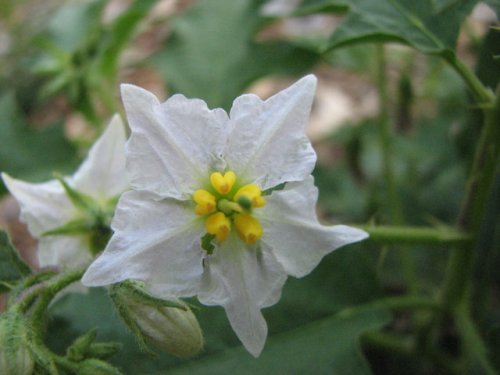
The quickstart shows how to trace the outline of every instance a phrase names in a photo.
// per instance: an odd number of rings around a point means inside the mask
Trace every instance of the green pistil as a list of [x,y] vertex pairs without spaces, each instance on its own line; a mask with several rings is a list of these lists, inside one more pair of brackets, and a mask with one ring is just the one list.
[[217,209],[227,215],[231,215],[234,212],[242,213],[244,210],[238,203],[225,199],[220,199],[217,203]]

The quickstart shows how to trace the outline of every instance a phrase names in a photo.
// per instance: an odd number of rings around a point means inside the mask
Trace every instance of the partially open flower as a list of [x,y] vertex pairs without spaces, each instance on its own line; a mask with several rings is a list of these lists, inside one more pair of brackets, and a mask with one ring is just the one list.
[[30,183],[15,179],[2,172],[2,177],[8,189],[18,201],[21,207],[21,219],[26,222],[32,235],[39,239],[38,253],[40,266],[78,267],[88,265],[98,252],[103,250],[111,234],[110,224],[118,197],[129,186],[125,170],[125,161],[124,148],[126,139],[124,126],[119,116],[115,116],[108,127],[91,149],[88,156],[73,176],[60,178],[43,183]]

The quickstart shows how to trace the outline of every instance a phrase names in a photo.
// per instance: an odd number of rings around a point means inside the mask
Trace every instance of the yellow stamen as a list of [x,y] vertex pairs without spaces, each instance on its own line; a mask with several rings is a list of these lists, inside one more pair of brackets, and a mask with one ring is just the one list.
[[210,181],[215,190],[221,194],[227,194],[232,188],[236,180],[236,176],[234,172],[228,171],[223,175],[219,172],[212,173],[210,177]]
[[216,207],[216,198],[212,194],[205,190],[201,189],[194,192],[193,199],[197,204],[195,208],[195,214],[202,216],[215,211]]
[[249,184],[241,187],[236,193],[234,197],[234,201],[238,202],[242,198],[244,197],[251,201],[252,207],[257,208],[265,206],[266,202],[265,198],[262,196],[262,192],[259,186],[255,184]]
[[210,216],[209,216],[205,222],[205,227],[208,233],[216,236],[217,240],[222,241],[226,240],[230,232],[231,225],[229,219],[222,212],[218,212]]
[[253,244],[262,237],[263,233],[262,227],[259,221],[253,217],[247,214],[237,214],[234,220],[236,230],[239,236],[245,243],[250,245]]

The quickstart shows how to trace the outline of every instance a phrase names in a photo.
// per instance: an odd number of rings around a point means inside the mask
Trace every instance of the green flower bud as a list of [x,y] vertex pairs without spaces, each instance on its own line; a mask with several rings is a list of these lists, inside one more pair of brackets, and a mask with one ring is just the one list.
[[0,374],[5,375],[32,375],[34,367],[34,359],[30,347],[28,338],[29,336],[29,326],[24,317],[15,311],[7,311],[0,316]]
[[186,304],[180,300],[167,301],[152,296],[146,292],[141,283],[132,281],[126,281],[113,286],[110,292],[111,297],[121,316],[141,344],[147,348],[147,344],[152,344],[162,350],[179,357],[189,357],[198,353],[203,347],[203,336],[196,317]]

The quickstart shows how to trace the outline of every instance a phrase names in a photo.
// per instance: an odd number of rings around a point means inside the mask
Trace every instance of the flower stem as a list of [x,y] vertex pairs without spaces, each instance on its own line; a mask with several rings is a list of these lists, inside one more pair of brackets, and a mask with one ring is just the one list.
[[444,57],[445,59],[454,69],[461,77],[473,94],[476,101],[480,106],[485,107],[491,106],[494,100],[494,96],[492,92],[486,88],[474,73],[457,57],[455,53],[447,53]]
[[41,332],[41,325],[43,320],[42,318],[49,304],[58,292],[59,292],[69,285],[81,279],[86,269],[87,268],[81,268],[83,269],[72,270],[62,274],[42,285],[40,289],[39,296],[31,312],[32,323],[36,332]]
[[[458,229],[477,234],[480,227],[487,199],[493,183],[497,164],[500,158],[500,129],[498,125],[500,121],[500,85],[493,107],[484,107],[484,123],[474,157],[472,168],[467,184],[466,196],[463,201],[457,222]],[[459,303],[467,294],[468,286],[472,279],[474,252],[474,243],[467,246],[462,246],[456,251],[452,253],[449,262],[443,292],[443,302],[451,308]]]
[[[402,216],[398,193],[393,171],[393,166],[391,136],[391,131],[389,121],[389,112],[388,114],[389,103],[387,91],[387,75],[386,77],[387,64],[384,45],[377,45],[377,57],[378,65],[377,84],[379,99],[379,107],[378,130],[380,147],[382,152],[384,181],[386,182],[389,207],[391,219],[394,224],[401,224],[402,220]],[[407,249],[402,248],[399,253],[405,281],[410,293],[414,294],[418,292],[418,287],[415,272],[410,254]]]
[[472,241],[472,237],[468,234],[451,228],[432,228],[422,227],[400,226],[362,226],[356,225],[361,229],[367,232],[370,236],[368,240],[371,241],[384,244],[428,244],[443,245],[456,244],[468,244]]

